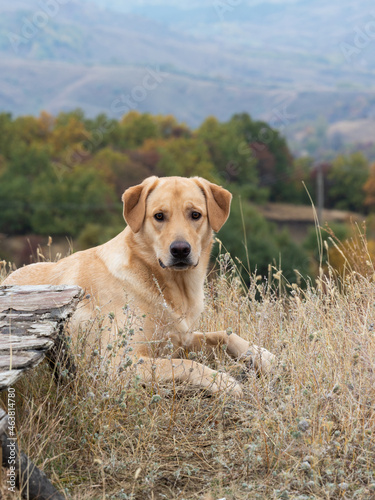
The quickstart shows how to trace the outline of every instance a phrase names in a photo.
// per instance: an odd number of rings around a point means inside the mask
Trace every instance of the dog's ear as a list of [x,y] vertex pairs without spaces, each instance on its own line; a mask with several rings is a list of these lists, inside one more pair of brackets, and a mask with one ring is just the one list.
[[203,191],[206,198],[209,222],[212,228],[215,232],[219,231],[226,221],[229,215],[232,196],[230,192],[223,188],[204,179],[199,177],[192,178]]
[[158,179],[155,175],[147,178],[139,185],[134,186],[127,189],[122,196],[123,206],[123,214],[125,220],[135,234],[141,229],[145,217],[146,205],[146,200],[151,191],[155,186]]

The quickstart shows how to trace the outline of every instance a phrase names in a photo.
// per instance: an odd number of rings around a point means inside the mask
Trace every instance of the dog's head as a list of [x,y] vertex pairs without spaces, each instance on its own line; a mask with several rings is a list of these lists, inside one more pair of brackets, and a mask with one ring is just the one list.
[[149,177],[139,185],[127,189],[122,197],[124,205],[124,217],[133,232],[139,234],[137,240],[141,239],[144,246],[152,252],[156,260],[163,269],[184,270],[197,266],[202,252],[209,252],[212,241],[212,230],[218,231],[228,218],[232,196],[227,190],[202,178],[165,177],[167,178]]

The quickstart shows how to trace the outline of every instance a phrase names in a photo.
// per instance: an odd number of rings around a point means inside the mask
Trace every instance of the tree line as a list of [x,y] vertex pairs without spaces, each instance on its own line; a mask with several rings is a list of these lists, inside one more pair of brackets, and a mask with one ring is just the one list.
[[[313,160],[307,157],[294,159],[284,138],[265,122],[252,120],[247,113],[236,114],[226,122],[220,122],[214,117],[207,118],[198,129],[192,130],[172,116],[153,115],[131,111],[119,120],[111,119],[103,114],[88,119],[80,109],[69,112],[61,112],[55,117],[43,111],[38,117],[28,116],[13,117],[7,113],[0,114],[0,232],[9,235],[22,234],[61,235],[79,238],[82,247],[101,243],[121,230],[124,224],[121,218],[121,195],[126,188],[140,182],[149,175],[201,176],[226,187],[235,195],[230,223],[224,226],[219,236],[226,248],[253,270],[266,274],[268,263],[282,259],[282,266],[292,280],[294,268],[306,271],[309,259],[307,253],[293,242],[287,232],[279,232],[258,213],[256,206],[267,201],[309,204],[307,189],[314,200],[316,171]],[[345,156],[339,156],[330,164],[325,164],[325,206],[369,213],[375,206],[375,165],[371,166],[360,152]]]

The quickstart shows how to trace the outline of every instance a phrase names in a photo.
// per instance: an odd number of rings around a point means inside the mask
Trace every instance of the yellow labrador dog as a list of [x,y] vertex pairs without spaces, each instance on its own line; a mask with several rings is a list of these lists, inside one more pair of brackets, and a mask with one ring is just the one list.
[[[228,218],[232,196],[227,190],[202,178],[165,177],[159,178],[153,176],[146,179],[139,185],[127,189],[123,195],[124,215],[127,225],[123,232],[103,245],[76,253],[55,263],[38,263],[29,265],[14,272],[5,280],[4,285],[75,284],[83,288],[92,298],[76,311],[73,321],[74,330],[97,314],[98,307],[105,316],[115,317],[118,322],[111,320],[111,328],[105,328],[100,341],[102,346],[110,341],[114,326],[120,327],[124,305],[129,304],[143,319],[143,328],[138,328],[132,339],[132,353],[138,361],[137,370],[144,381],[155,379],[162,381],[186,381],[212,392],[230,391],[239,398],[243,391],[237,381],[225,373],[219,373],[196,361],[180,357],[191,351],[211,350],[225,343],[229,356],[249,362],[259,371],[268,372],[274,360],[274,356],[266,350],[253,345],[233,333],[229,335],[224,331],[205,333],[194,331],[194,327],[203,309],[204,296],[203,287],[213,241],[213,231],[218,231]],[[116,361],[118,366],[122,363],[122,357],[120,352]],[[166,345],[170,355],[166,357]]]

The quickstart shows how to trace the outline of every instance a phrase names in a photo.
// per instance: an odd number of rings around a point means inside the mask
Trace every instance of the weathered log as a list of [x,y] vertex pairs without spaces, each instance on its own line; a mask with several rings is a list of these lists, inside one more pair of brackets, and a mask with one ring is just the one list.
[[[64,323],[72,315],[83,295],[83,290],[75,286],[0,286],[0,391],[12,386],[21,376],[25,371],[33,368],[47,356],[49,363],[56,366],[57,359],[67,366],[72,371],[74,367],[65,344],[63,333]],[[23,497],[32,500],[63,500],[63,496],[54,488],[44,473],[39,470],[28,458],[24,453],[20,452],[15,439],[7,436],[8,424],[8,414],[0,407],[0,434],[3,466],[8,468],[8,475],[13,473],[15,485],[21,490]],[[54,375],[58,375],[57,369]]]
[[11,366],[13,369],[18,368],[25,368],[31,364],[35,366],[41,357],[40,353],[32,351],[26,351],[20,353],[16,352],[12,352],[11,360],[5,357],[0,357],[0,370],[4,369],[7,370]]
[[6,432],[8,428],[8,416],[6,412],[1,408],[0,409],[0,435]]
[[4,371],[0,371],[0,384],[1,390],[3,390],[11,386],[22,376],[23,372],[23,370],[8,370]]
[[38,315],[45,314],[45,319],[57,320],[66,319],[74,310],[77,302],[71,301],[78,295],[81,297],[83,293],[79,287],[67,285],[61,286],[42,285],[26,286],[9,286],[5,285],[0,287],[0,311],[3,312],[8,310],[17,311],[22,313],[31,312]]
[[[62,330],[64,323],[73,313],[84,292],[77,286],[39,286],[0,286],[0,391],[14,383],[21,375],[24,370],[35,367],[45,356],[48,350],[57,342],[58,346],[53,348],[48,357],[50,364],[56,363],[58,352],[65,352]],[[74,372],[72,360],[64,354],[62,361],[69,365],[70,370]]]

